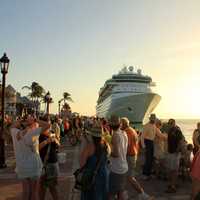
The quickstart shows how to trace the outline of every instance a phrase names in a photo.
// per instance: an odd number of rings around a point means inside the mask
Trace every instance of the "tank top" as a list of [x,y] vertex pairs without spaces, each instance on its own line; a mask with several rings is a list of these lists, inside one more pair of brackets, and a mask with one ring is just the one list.
[[110,159],[111,163],[110,168],[111,171],[117,174],[123,174],[127,172],[128,170],[128,166],[126,156],[127,154],[128,140],[127,136],[125,132],[120,130],[118,130],[113,134],[117,141],[117,145],[119,149],[119,157],[111,157]]
[[138,142],[138,137],[136,132],[133,128],[129,127],[125,129],[125,131],[127,135],[128,139],[128,143],[127,154],[129,156],[134,156],[138,154],[138,145],[137,140]]

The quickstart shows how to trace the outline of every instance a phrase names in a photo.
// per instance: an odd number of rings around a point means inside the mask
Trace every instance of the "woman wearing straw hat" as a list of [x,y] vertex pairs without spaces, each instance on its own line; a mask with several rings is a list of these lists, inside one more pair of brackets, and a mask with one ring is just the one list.
[[106,166],[107,164],[107,157],[109,153],[109,147],[106,142],[102,139],[102,129],[100,125],[95,126],[97,127],[92,127],[88,132],[91,136],[93,142],[87,144],[81,153],[80,158],[80,167],[87,165],[88,168],[95,170],[98,161],[100,163],[95,180],[95,181],[92,187],[89,191],[83,192],[81,194],[81,200],[105,200],[107,199],[108,187],[108,175]]

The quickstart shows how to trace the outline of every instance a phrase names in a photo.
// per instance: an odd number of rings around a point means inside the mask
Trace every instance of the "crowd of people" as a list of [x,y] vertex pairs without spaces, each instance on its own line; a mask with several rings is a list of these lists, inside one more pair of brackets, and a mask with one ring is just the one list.
[[[49,189],[51,195],[54,200],[58,200],[58,186],[57,186],[59,171],[59,166],[58,162],[59,156],[58,150],[62,139],[64,142],[66,137],[67,139],[69,133],[73,131],[77,137],[81,138],[81,134],[85,129],[85,128],[89,129],[94,123],[94,118],[81,118],[78,116],[74,116],[69,119],[68,118],[62,119],[58,116],[51,116],[47,115],[38,117],[32,114],[26,116],[17,118],[16,121],[12,120],[10,117],[6,116],[6,125],[8,128],[8,137],[11,136],[15,154],[16,162],[16,169],[17,177],[21,180],[23,189],[22,196],[22,200],[34,200],[38,199],[43,200],[45,199],[47,189]],[[6,143],[7,142],[11,139],[6,139]]]
[[93,199],[102,200],[106,199],[110,200],[116,198],[122,200],[127,199],[127,194],[125,190],[126,184],[129,183],[138,194],[138,199],[153,199],[155,198],[145,193],[145,191],[137,179],[137,159],[139,154],[144,153],[144,163],[140,163],[143,169],[141,178],[146,181],[155,178],[163,179],[167,181],[166,188],[166,193],[177,193],[177,181],[179,176],[192,181],[192,199],[194,200],[198,199],[197,195],[199,195],[200,189],[200,155],[199,151],[200,143],[200,123],[198,123],[193,135],[193,144],[189,144],[187,143],[181,130],[174,119],[169,119],[168,123],[163,123],[157,118],[155,114],[152,114],[149,119],[148,123],[144,125],[142,133],[137,131],[131,127],[127,118],[118,118],[117,116],[113,116],[107,121],[104,119],[100,119],[95,122],[95,131],[89,132],[92,139],[88,139],[89,143],[85,142],[80,155],[80,167],[86,166],[94,170],[95,168],[95,164],[100,158],[100,151],[105,148],[105,142],[107,147],[107,157],[106,155],[107,162],[102,162],[101,167],[97,175],[94,187],[87,191],[82,191],[81,200],[88,200]]
[[[70,119],[62,119],[57,116],[51,118],[47,115],[39,118],[30,115],[17,119],[10,127],[16,159],[16,171],[18,178],[22,181],[23,193],[23,200],[28,200],[45,199],[46,190],[49,189],[51,195],[54,200],[58,200],[58,190],[57,181],[59,173],[58,154],[58,149],[61,143],[72,130],[80,140],[80,168],[87,168],[96,173],[94,182],[90,188],[81,192],[81,200],[109,200],[116,199],[123,200],[127,199],[126,187],[127,183],[138,193],[138,199],[143,200],[150,200],[155,198],[145,192],[145,188],[142,187],[138,180],[138,165],[142,167],[142,174],[141,178],[146,181],[155,178],[163,179],[168,181],[165,192],[174,194],[177,190],[177,179],[180,174],[185,177],[192,180],[192,200],[196,200],[196,196],[200,193],[200,123],[198,123],[193,135],[193,144],[187,144],[180,128],[176,125],[176,121],[172,119],[165,123],[158,119],[155,114],[150,114],[149,123],[145,124],[142,131],[138,131],[130,125],[129,119],[125,117],[121,118],[112,115],[108,120],[91,117],[83,117],[75,116]],[[144,162],[138,163],[138,156],[144,154]]]

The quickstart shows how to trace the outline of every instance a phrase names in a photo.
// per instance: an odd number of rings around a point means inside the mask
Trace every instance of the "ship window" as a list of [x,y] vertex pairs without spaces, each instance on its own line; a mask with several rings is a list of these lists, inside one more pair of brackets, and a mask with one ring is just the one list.
[[128,111],[132,112],[130,111],[132,111],[132,108],[130,107],[128,107]]

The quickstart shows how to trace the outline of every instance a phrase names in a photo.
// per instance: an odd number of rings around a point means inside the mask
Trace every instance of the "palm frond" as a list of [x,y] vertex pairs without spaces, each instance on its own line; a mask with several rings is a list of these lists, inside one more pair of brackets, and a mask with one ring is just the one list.
[[61,99],[57,102],[62,103],[60,102],[64,101],[64,98]]
[[71,101],[69,102],[74,102],[71,97],[67,97],[66,100]]

